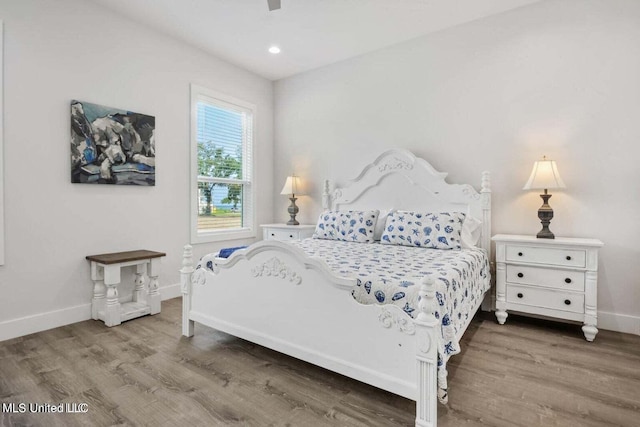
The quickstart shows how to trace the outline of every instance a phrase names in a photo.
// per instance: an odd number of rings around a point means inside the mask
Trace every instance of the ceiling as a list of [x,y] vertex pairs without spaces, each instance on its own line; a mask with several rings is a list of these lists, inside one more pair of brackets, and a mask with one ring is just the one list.
[[[229,62],[269,79],[276,80],[372,51],[433,32],[539,1],[535,0],[281,0],[281,9],[269,12],[266,0],[91,0],[108,9],[201,49]],[[268,53],[268,47],[278,45],[282,52],[276,55]]]

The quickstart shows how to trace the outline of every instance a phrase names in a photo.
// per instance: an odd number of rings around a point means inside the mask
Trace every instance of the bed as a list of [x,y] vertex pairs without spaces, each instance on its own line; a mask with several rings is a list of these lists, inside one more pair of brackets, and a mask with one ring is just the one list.
[[[416,426],[435,426],[437,422],[437,402],[446,402],[446,360],[458,351],[458,342],[490,287],[489,258],[490,254],[491,196],[489,172],[482,172],[480,192],[466,184],[450,184],[445,181],[446,173],[438,172],[426,161],[405,150],[388,150],[365,167],[355,179],[332,190],[329,181],[325,181],[323,196],[324,213],[320,215],[315,238],[296,242],[261,241],[223,258],[214,253],[203,257],[195,267],[191,246],[185,245],[181,278],[183,301],[183,336],[194,336],[194,321],[416,401]],[[460,234],[471,218],[476,220],[472,246],[461,241]],[[435,223],[447,244],[439,237],[428,243],[421,230],[426,233],[427,221],[430,230]],[[442,232],[448,223],[454,228],[452,234]],[[372,212],[377,212],[375,220],[367,221]],[[447,294],[454,288],[460,295]]]

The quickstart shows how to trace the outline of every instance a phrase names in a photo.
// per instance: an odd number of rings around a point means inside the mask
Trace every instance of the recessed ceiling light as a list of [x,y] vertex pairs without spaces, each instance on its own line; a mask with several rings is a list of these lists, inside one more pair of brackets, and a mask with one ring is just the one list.
[[268,50],[269,52],[273,54],[277,54],[281,52],[281,49],[277,46],[271,46]]

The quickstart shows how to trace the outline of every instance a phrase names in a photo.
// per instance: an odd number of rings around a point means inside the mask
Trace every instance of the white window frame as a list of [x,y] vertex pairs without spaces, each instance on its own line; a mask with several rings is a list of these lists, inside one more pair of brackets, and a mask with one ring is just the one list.
[[[191,157],[190,202],[190,219],[191,243],[195,244],[228,240],[256,238],[256,196],[254,168],[255,158],[254,154],[255,138],[256,105],[195,84],[191,84]],[[197,131],[197,105],[200,100],[222,108],[233,109],[240,111],[250,111],[252,116],[250,132],[251,136],[250,141],[244,141],[245,147],[242,147],[249,152],[249,156],[243,156],[243,200],[242,204],[243,210],[243,226],[239,228],[214,230],[203,232],[198,231],[199,198],[198,189],[198,154]],[[223,181],[221,178],[215,181]]]

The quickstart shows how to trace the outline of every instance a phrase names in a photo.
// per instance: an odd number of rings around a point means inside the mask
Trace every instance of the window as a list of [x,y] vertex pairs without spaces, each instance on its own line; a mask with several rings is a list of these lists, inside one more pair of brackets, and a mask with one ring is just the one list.
[[252,151],[253,143],[253,124],[256,106],[192,84],[191,89],[192,139],[191,162],[191,239],[193,243],[200,243],[221,240],[255,237],[253,171]]

